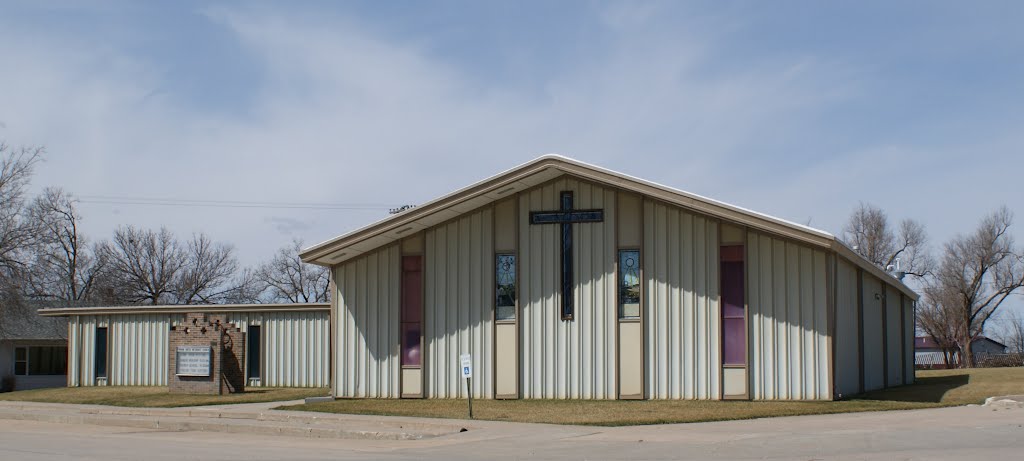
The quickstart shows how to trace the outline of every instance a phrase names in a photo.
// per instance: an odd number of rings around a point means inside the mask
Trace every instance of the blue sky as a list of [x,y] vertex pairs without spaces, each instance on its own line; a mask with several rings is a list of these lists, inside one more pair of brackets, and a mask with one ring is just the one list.
[[1024,153],[1024,4],[1017,2],[520,2],[126,2],[0,1],[0,138],[11,145],[45,145],[48,160],[38,168],[34,188],[57,184],[82,197],[98,196],[372,205],[370,210],[315,210],[147,206],[82,203],[86,231],[94,239],[106,238],[116,225],[167,226],[182,234],[200,230],[237,246],[244,263],[261,261],[294,236],[313,244],[383,217],[387,206],[422,202],[547,153],[557,153],[837,233],[859,200],[883,207],[895,219],[911,217],[926,223],[935,247],[954,234],[971,230],[982,215],[1005,203],[1019,214],[1016,235],[1024,237]]

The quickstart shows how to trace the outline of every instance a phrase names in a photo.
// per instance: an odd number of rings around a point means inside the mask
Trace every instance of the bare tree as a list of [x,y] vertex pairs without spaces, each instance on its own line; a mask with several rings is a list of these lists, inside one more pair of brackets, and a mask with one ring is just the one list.
[[192,239],[188,243],[184,252],[183,265],[176,279],[175,296],[178,303],[183,304],[206,304],[220,302],[234,287],[230,286],[231,277],[238,271],[238,263],[232,246],[213,242],[204,234],[194,234]]
[[262,295],[267,289],[267,285],[258,278],[258,272],[250,269],[246,268],[235,276],[230,285],[230,289],[225,292],[222,298],[225,303],[240,304],[253,304],[262,302]]
[[0,336],[5,336],[19,325],[32,320],[34,313],[23,297],[22,282],[30,255],[31,246],[35,243],[35,234],[32,221],[24,218],[24,194],[33,172],[34,167],[41,157],[42,150],[38,148],[26,148],[12,149],[0,141]]
[[154,304],[173,304],[177,278],[187,258],[186,253],[168,229],[163,228],[158,232],[126,226],[116,230],[111,242],[103,245],[101,252],[108,262],[111,275],[116,281],[119,292],[117,296],[131,303]]
[[25,190],[30,180],[36,163],[41,159],[42,148],[28,148],[12,149],[0,141],[0,268],[5,276],[13,276],[14,272],[25,268],[24,251],[33,243],[34,229],[31,222],[23,219]]
[[1015,311],[1000,319],[1001,327],[999,337],[1008,348],[1008,352],[1014,354],[1024,354],[1024,317]]
[[942,349],[945,365],[949,368],[957,366],[957,353],[958,347],[957,339],[960,329],[959,323],[961,318],[958,314],[956,308],[956,294],[935,285],[924,286],[924,292],[917,306],[917,324],[920,330],[926,333]]
[[970,345],[973,339],[984,333],[986,324],[991,319],[1003,302],[1016,290],[1024,285],[1024,252],[1015,246],[1013,237],[1009,232],[1012,221],[1012,213],[1004,206],[983,219],[975,233],[957,236],[945,245],[940,264],[933,280],[929,282],[925,293],[952,313],[951,324],[956,330],[956,339],[962,358],[962,367],[974,367],[974,360]]
[[30,298],[41,301],[55,301],[65,305],[84,305],[90,303],[96,282],[104,267],[104,259],[96,256],[86,239],[79,231],[80,216],[75,206],[75,198],[58,188],[48,188],[29,205],[28,218],[35,224],[37,243],[25,287]]
[[853,212],[843,231],[843,239],[853,247],[855,252],[863,256],[877,266],[885,270],[899,262],[900,271],[906,274],[922,278],[929,274],[933,265],[927,249],[927,234],[923,225],[916,221],[907,218],[899,223],[898,230],[894,231],[889,224],[887,214],[881,209],[870,204],[861,203]]
[[296,303],[305,302],[324,302],[329,301],[329,273],[327,268],[319,266],[303,263],[299,257],[299,253],[302,247],[302,240],[295,239],[291,244],[281,248],[270,261],[260,266],[255,276],[267,286],[268,293],[272,301],[283,301]]

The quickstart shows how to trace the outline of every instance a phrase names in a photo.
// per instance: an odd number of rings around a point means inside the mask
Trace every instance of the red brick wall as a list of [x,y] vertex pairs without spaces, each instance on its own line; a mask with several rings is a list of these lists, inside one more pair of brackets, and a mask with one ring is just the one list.
[[[169,362],[168,385],[170,393],[217,394],[243,392],[245,384],[244,369],[245,338],[243,333],[233,324],[228,324],[224,315],[197,313],[188,313],[179,326],[172,326],[169,336]],[[176,371],[176,354],[178,346],[207,346],[211,348],[210,376],[177,376]]]

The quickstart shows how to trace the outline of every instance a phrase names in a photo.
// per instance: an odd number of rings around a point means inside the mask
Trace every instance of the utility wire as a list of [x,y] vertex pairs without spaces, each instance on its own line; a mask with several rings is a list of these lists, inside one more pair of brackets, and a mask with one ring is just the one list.
[[123,205],[198,207],[243,208],[309,209],[320,210],[389,210],[394,205],[380,204],[332,203],[275,202],[253,201],[220,200],[181,199],[173,198],[153,198],[95,195],[85,195],[77,197],[80,203]]

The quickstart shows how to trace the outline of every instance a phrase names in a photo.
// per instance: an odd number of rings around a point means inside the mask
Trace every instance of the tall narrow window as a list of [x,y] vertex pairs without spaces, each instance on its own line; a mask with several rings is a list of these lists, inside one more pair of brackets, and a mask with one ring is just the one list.
[[108,342],[107,327],[97,327],[95,333],[94,364],[95,377],[100,378],[107,378],[107,360]]
[[496,259],[495,316],[495,320],[501,321],[503,320],[510,321],[516,319],[516,266],[515,255],[511,254],[497,254]]
[[744,281],[744,248],[741,244],[720,247],[721,275],[722,324],[723,338],[722,344],[724,365],[737,365],[742,366],[746,364],[746,337],[745,318]]
[[639,250],[619,250],[619,259],[618,295],[619,313],[620,319],[638,319],[640,316],[640,285],[641,281],[640,272],[640,257]]
[[422,323],[422,256],[402,256],[402,310],[401,315],[402,353],[401,362],[402,366],[419,367],[422,363],[421,353],[422,349],[421,339]]
[[247,329],[246,346],[247,378],[252,379],[261,379],[261,327],[257,325],[249,325]]

